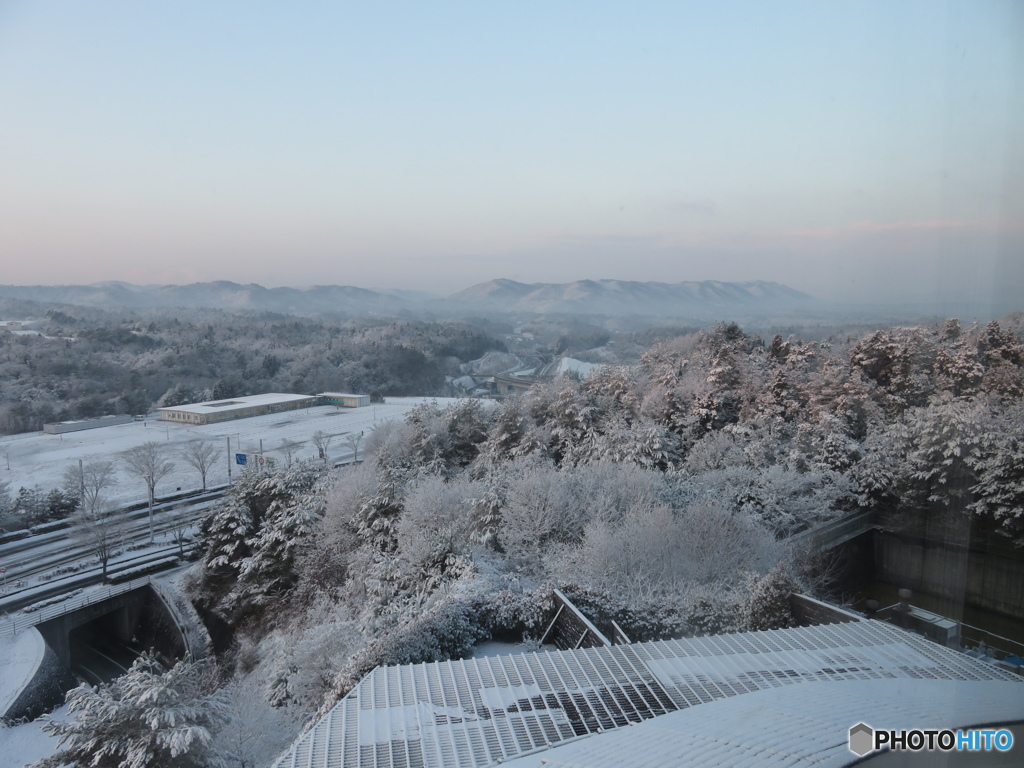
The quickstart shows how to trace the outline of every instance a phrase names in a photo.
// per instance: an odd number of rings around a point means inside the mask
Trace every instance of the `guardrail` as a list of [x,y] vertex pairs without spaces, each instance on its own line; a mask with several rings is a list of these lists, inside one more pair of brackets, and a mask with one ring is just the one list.
[[0,619],[0,636],[15,635],[19,632],[58,617],[134,590],[151,582],[152,577],[148,575],[131,581],[110,585],[104,588],[93,590],[81,595],[69,598],[28,613],[22,612],[14,615],[4,614]]

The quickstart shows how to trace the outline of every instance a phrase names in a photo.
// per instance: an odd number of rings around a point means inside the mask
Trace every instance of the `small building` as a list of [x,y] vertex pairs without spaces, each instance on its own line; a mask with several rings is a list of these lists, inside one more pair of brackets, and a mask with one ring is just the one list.
[[368,395],[326,392],[318,394],[319,404],[324,405],[332,405],[352,408],[370,406],[370,396]]
[[60,434],[128,423],[133,421],[133,417],[129,415],[111,415],[90,419],[76,420],[44,424],[43,431],[49,434]]
[[160,420],[185,424],[201,425],[270,414],[316,406],[320,404],[317,396],[276,393],[267,393],[214,401],[160,408]]

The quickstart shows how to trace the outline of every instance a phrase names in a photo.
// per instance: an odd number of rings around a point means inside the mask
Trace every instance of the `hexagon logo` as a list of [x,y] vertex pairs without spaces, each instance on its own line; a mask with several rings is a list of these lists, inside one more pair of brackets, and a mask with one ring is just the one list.
[[873,751],[873,729],[862,721],[849,729],[849,748],[851,752],[861,757]]

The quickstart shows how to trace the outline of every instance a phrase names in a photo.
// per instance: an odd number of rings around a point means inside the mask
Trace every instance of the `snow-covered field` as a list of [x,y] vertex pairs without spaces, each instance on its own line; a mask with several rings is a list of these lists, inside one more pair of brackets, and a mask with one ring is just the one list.
[[317,430],[335,436],[328,449],[329,457],[338,458],[350,455],[352,450],[344,441],[346,434],[368,434],[381,422],[401,418],[416,405],[434,400],[442,406],[455,400],[440,398],[387,398],[386,403],[354,409],[342,409],[326,406],[200,426],[159,421],[154,413],[144,421],[58,435],[31,433],[0,437],[0,480],[10,480],[12,495],[22,487],[39,486],[45,490],[61,486],[66,469],[77,468],[79,460],[112,460],[117,470],[115,485],[110,491],[109,502],[121,503],[144,501],[146,494],[144,482],[127,471],[118,455],[150,441],[166,446],[168,457],[175,467],[157,486],[157,496],[202,487],[199,474],[181,455],[186,443],[196,439],[208,440],[221,448],[220,458],[208,477],[208,485],[214,486],[228,482],[226,457],[230,454],[234,472],[234,453],[258,453],[261,439],[264,454],[283,460],[280,450],[283,439],[298,444],[293,459],[315,458],[317,454],[311,438]]
[[7,768],[20,768],[57,752],[58,738],[45,733],[40,729],[46,719],[65,721],[69,718],[66,705],[39,720],[12,727],[7,727],[0,724],[0,763]]

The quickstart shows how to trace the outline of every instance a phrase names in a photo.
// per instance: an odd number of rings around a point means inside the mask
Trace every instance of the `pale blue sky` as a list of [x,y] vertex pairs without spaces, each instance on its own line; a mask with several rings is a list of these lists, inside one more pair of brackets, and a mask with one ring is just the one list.
[[777,280],[823,297],[981,296],[1024,289],[1024,2],[576,2],[296,3],[0,0],[0,259],[3,283],[186,282],[225,279],[269,285],[331,283],[452,291],[498,276],[533,282],[587,278]]

